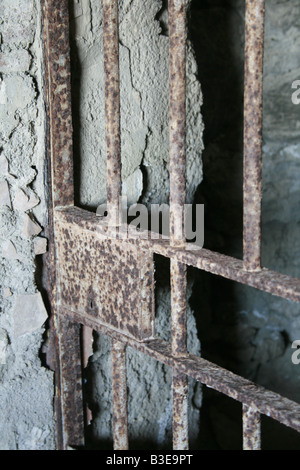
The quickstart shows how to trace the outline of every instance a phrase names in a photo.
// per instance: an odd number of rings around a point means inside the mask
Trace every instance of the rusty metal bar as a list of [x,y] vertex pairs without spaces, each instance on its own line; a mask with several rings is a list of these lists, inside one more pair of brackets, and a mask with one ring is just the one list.
[[171,331],[172,351],[174,356],[177,357],[184,356],[187,352],[186,310],[186,266],[176,260],[171,259],[171,304],[172,320]]
[[69,46],[69,23],[68,0],[44,0],[44,24],[46,40],[45,41],[45,71],[46,77],[48,114],[50,138],[52,194],[54,207],[59,206],[74,205],[73,164],[72,121],[71,106],[71,80]]
[[243,450],[261,450],[261,415],[256,411],[247,405],[243,404]]
[[[169,0],[169,89],[170,93],[169,112],[170,192],[170,241],[173,246],[181,246],[185,243],[184,220],[184,206],[186,199],[186,74],[186,0]],[[175,357],[186,355],[187,351],[186,346],[186,266],[175,260],[171,260],[171,318],[172,352]],[[173,450],[188,450],[188,377],[174,369],[172,381],[173,411]]]
[[263,65],[264,24],[265,0],[246,0],[245,47],[245,68],[244,91],[244,203],[244,231],[243,235],[244,243],[244,268],[249,271],[258,271],[261,267],[261,210],[262,188],[262,107]]
[[172,244],[177,244],[181,245],[184,239],[184,223],[182,213],[186,199],[186,108],[186,4],[186,0],[169,0],[169,88],[170,94],[169,111],[170,175],[170,237]]
[[[245,271],[243,265],[243,261],[221,254],[203,248],[195,250],[187,244],[180,248],[172,247],[168,240],[158,240],[151,237],[151,232],[148,232],[148,239],[139,239],[129,238],[125,241],[130,244],[137,244],[145,250],[176,260],[181,263],[188,265],[225,278],[234,281],[238,282],[285,299],[300,303],[300,279],[286,275],[264,268],[258,272],[253,272]],[[55,217],[63,223],[73,224],[76,228],[95,232],[99,231],[102,233],[106,226],[101,227],[101,222],[98,217],[94,214],[79,208],[73,207],[55,210]]]
[[[122,190],[121,161],[121,138],[120,115],[120,87],[119,64],[119,42],[118,19],[118,0],[103,0],[103,34],[104,56],[105,91],[106,142],[106,156],[107,174],[106,178],[107,194],[107,206],[109,221],[111,225],[117,225],[119,222],[119,200]],[[112,379],[113,401],[113,428],[114,450],[128,450],[127,399],[126,372],[126,356],[124,343],[118,341],[112,343]]]
[[[172,317],[171,328],[171,343],[173,357],[179,357],[186,356],[187,352],[186,306],[186,266],[180,263],[175,260],[171,260],[171,313]],[[188,450],[188,377],[174,369],[173,370],[172,384],[173,408],[173,450]]]
[[172,427],[173,437],[173,450],[189,450],[188,431],[188,378],[186,375],[179,372],[173,369],[172,382],[173,411],[173,423]]
[[118,20],[118,0],[103,0],[103,35],[104,57],[105,91],[105,107],[106,129],[106,154],[107,176],[106,180],[107,194],[107,204],[108,216],[112,225],[116,225],[118,221],[118,213],[119,197],[122,191],[121,168],[121,138],[120,115],[120,88],[119,65],[119,43]]
[[140,342],[102,324],[98,319],[86,314],[76,314],[67,310],[63,310],[65,315],[94,329],[141,352],[170,367],[235,400],[246,405],[256,412],[268,416],[285,425],[300,432],[300,404],[292,401],[280,395],[252,382],[200,357],[188,353],[185,357],[173,357],[171,344],[161,339],[155,339],[144,342]]
[[62,315],[60,310],[57,327],[58,331],[60,350],[61,390],[62,407],[63,443],[62,448],[66,450],[70,447],[82,447],[84,444],[84,413],[82,387],[81,348],[81,337],[80,331],[81,327],[80,323],[74,321],[74,320]]
[[112,381],[113,403],[113,428],[114,450],[128,450],[128,427],[127,404],[127,395],[126,372],[126,345],[123,341],[113,340],[112,343]]
[[49,345],[47,352],[47,364],[54,370],[55,390],[54,402],[56,429],[56,449],[65,449],[70,445],[83,446],[84,430],[82,400],[82,386],[79,325],[62,318],[59,303],[57,283],[59,276],[56,253],[54,209],[59,206],[72,206],[74,202],[72,118],[71,109],[71,86],[69,32],[69,21],[68,0],[43,0],[43,32],[45,100],[47,116],[46,120],[47,150],[47,173],[48,183],[51,190],[48,194],[48,211],[49,223],[45,230],[49,245],[48,252],[44,259],[46,268],[45,283],[51,306]]

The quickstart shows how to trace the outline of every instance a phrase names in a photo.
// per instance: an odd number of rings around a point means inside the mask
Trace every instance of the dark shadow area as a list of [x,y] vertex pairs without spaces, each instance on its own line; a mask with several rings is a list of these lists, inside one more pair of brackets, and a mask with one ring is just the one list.
[[[242,450],[243,446],[242,430],[242,404],[231,399],[213,390],[203,387],[203,406],[201,412],[201,423],[199,445],[199,450]],[[261,415],[261,447],[263,451],[278,450],[300,450],[299,436],[296,431],[281,424],[266,416]]]
[[[191,307],[195,313],[197,329],[201,344],[201,357],[217,365],[294,401],[299,403],[299,381],[298,366],[292,364],[291,358],[293,351],[289,334],[285,329],[284,323],[281,328],[269,314],[268,306],[273,300],[271,295],[217,276],[194,269],[194,290],[190,300]],[[200,448],[230,450],[239,448],[242,432],[241,425],[240,406],[227,406],[227,397],[203,386],[203,396],[200,417],[200,433],[199,444]],[[262,428],[264,449],[300,449],[300,434],[272,420],[268,420]],[[296,308],[297,304],[278,298],[282,310]]]
[[[198,75],[203,95],[202,113],[204,122],[203,180],[199,186],[194,200],[194,204],[205,204],[204,248],[241,259],[243,240],[243,84],[244,2],[239,0],[192,0],[190,16],[190,39],[193,45],[198,67]],[[266,300],[265,294],[253,292],[253,296],[236,283],[195,269],[193,274],[194,286],[190,304],[195,313],[202,357],[215,363],[250,380],[261,380],[264,386],[298,401],[290,390],[296,387],[292,377],[293,371],[287,373],[293,386],[280,382],[280,364],[291,371],[289,352],[290,339],[285,327],[276,325],[276,310],[286,312],[294,307],[279,303],[271,298]],[[240,404],[203,386],[199,445],[201,449],[218,450],[241,449],[242,426]],[[263,445],[265,449],[300,449],[300,439],[297,433],[269,419],[263,421]],[[268,336],[273,327],[274,332]]]
[[156,20],[160,22],[161,31],[161,35],[168,36],[168,26],[163,19],[164,12],[165,12],[168,7],[168,0],[162,0],[162,7],[155,17]]
[[262,416],[261,420],[262,434],[262,450],[300,450],[300,442],[299,435],[296,431],[281,424],[266,416]]
[[50,367],[47,363],[47,345],[48,337],[50,326],[50,317],[51,307],[46,287],[45,286],[45,281],[43,278],[45,270],[46,270],[43,256],[36,256],[35,261],[35,267],[36,267],[34,275],[35,277],[35,282],[38,289],[42,296],[45,307],[49,315],[49,317],[46,321],[44,325],[45,326],[45,330],[42,337],[42,345],[39,352],[39,358],[43,367],[48,368]]
[[[198,189],[195,199],[195,203],[203,203],[205,207],[205,247],[226,254],[241,257],[242,253],[242,182],[243,160],[243,69],[242,58],[235,42],[238,36],[238,44],[241,44],[240,34],[243,33],[243,21],[235,7],[234,2],[223,0],[194,0],[191,7],[190,22],[190,36],[195,52],[198,68],[198,77],[201,84],[203,96],[202,114],[205,127],[204,133],[203,172],[203,180]],[[237,17],[234,22],[233,16]]]
[[242,411],[241,404],[226,396],[206,387],[203,387],[203,404],[201,412],[201,420],[199,446],[199,450],[242,450]]
[[[236,35],[244,32],[243,18],[239,17],[234,2],[225,0],[192,0],[189,23],[190,39],[193,45],[198,67],[198,78],[201,84],[203,98],[202,113],[204,124],[203,180],[199,186],[195,196],[194,204],[204,204],[205,211],[204,224],[204,248],[235,257],[242,258],[242,182],[243,160],[243,66],[240,55],[235,43]],[[195,313],[198,332],[201,344],[201,356],[226,368],[232,367],[229,354],[233,354],[223,334],[220,316],[220,303],[224,303],[228,309],[228,318],[232,317],[235,309],[235,297],[232,284],[221,278],[193,269],[194,286],[190,304]],[[225,444],[219,441],[217,433],[224,435],[227,440],[225,447],[229,449],[242,447],[240,441],[236,442],[241,436],[241,429],[230,445],[231,435],[225,427],[222,432],[223,421],[217,424],[213,415],[216,408],[214,400],[220,400],[218,407],[228,406],[232,401],[203,386],[203,398],[201,413],[199,446],[203,450],[221,450]],[[232,318],[232,334],[234,334],[234,319]],[[235,22],[231,21],[234,14],[237,18]]]

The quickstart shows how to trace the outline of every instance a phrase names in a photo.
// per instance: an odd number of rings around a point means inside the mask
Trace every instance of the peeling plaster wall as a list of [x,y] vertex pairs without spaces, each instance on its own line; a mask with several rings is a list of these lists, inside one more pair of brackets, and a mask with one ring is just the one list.
[[0,9],[0,218],[0,414],[0,449],[46,450],[54,448],[53,390],[53,374],[41,365],[41,350],[48,316],[44,305],[42,296],[37,287],[37,268],[40,256],[47,250],[47,241],[43,236],[43,228],[47,223],[47,212],[45,204],[44,170],[45,158],[44,112],[42,82],[41,21],[40,2],[32,0],[1,0]]

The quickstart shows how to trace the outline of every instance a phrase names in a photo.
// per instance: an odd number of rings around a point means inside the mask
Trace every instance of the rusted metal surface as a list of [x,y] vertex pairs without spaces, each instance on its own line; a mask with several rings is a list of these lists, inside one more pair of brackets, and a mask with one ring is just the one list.
[[113,340],[112,343],[111,359],[112,363],[112,385],[113,407],[113,434],[114,450],[128,450],[128,427],[127,404],[127,390],[126,367],[126,345],[123,341]]
[[81,325],[69,318],[62,315],[60,310],[58,321],[59,348],[60,356],[61,386],[62,412],[63,422],[63,448],[66,449],[69,447],[80,447],[84,446],[84,422],[85,422],[82,391],[83,387],[82,379],[81,356]]
[[172,244],[177,244],[181,245],[184,238],[183,216],[181,212],[186,202],[186,98],[186,0],[169,0],[169,87],[170,91],[169,106],[169,143],[170,165],[170,236]]
[[[174,357],[181,357],[186,355],[187,351],[187,336],[186,313],[186,266],[180,263],[175,260],[171,260],[171,341],[172,353]],[[188,416],[187,412],[188,408],[188,381],[187,376],[182,374],[174,369],[172,378],[173,388],[172,386],[173,408],[173,450],[188,450]]]
[[[129,244],[138,246],[146,252],[148,251],[176,260],[180,263],[195,267],[199,269],[255,288],[280,297],[300,303],[300,280],[265,268],[258,272],[249,272],[244,269],[243,261],[221,254],[205,249],[195,249],[187,243],[181,248],[171,247],[169,240],[159,239],[154,239],[149,231],[147,238],[140,239],[130,238],[123,241]],[[97,233],[100,229],[101,222],[99,217],[94,214],[79,208],[73,207],[56,210],[56,216],[64,223],[74,224],[79,229],[85,229]]]
[[[102,219],[87,211],[74,207],[70,78],[68,11],[68,0],[43,0],[45,43],[45,81],[47,90],[49,177],[52,191],[49,197],[50,240],[48,288],[52,311],[50,348],[47,355],[48,362],[55,371],[58,430],[58,449],[84,445],[84,411],[82,379],[82,369],[86,367],[91,348],[92,331],[96,330],[110,337],[112,345],[113,438],[115,450],[128,450],[128,427],[126,373],[126,346],[130,346],[173,369],[173,449],[188,450],[188,376],[242,403],[244,449],[260,449],[260,415],[264,414],[300,432],[300,405],[273,392],[269,391],[206,360],[186,353],[186,266],[188,265],[296,302],[300,302],[300,280],[261,268],[260,251],[262,90],[264,15],[264,0],[246,0],[244,195],[244,255],[242,261],[185,243],[183,210],[186,194],[185,183],[186,81],[186,0],[169,0],[169,26],[170,48],[169,58],[170,96],[170,240],[156,239],[149,231],[147,237],[116,238],[118,221],[115,216],[121,193],[120,94],[118,24],[118,0],[103,0],[103,23],[107,167],[107,197],[110,226]],[[154,278],[153,257],[154,253],[171,258],[171,343],[155,338],[154,323]],[[87,410],[87,422],[92,418]]]
[[[170,166],[170,242],[172,246],[182,246],[185,242],[183,209],[186,202],[186,0],[169,0],[169,88],[170,92],[169,101],[169,144]],[[186,355],[186,266],[176,260],[171,259],[171,330],[172,352],[175,357]],[[172,381],[173,413],[173,450],[188,450],[188,378],[174,369]]]
[[[295,413],[299,413],[300,407],[296,404],[263,389],[213,364],[185,353],[186,342],[185,316],[180,316],[184,310],[185,294],[185,286],[181,283],[184,278],[179,274],[172,277],[173,286],[172,291],[175,296],[173,302],[173,314],[177,315],[177,319],[172,324],[173,332],[171,345],[155,341],[149,341],[146,345],[129,337],[125,329],[119,328],[119,332],[111,325],[105,325],[99,316],[95,316],[91,310],[76,311],[65,313],[78,321],[136,348],[174,368],[174,380],[177,386],[173,387],[174,413],[174,425],[175,436],[174,449],[181,449],[187,442],[188,426],[181,427],[180,423],[185,423],[185,413],[187,400],[186,387],[186,378],[182,374],[188,375],[233,398],[247,404],[259,412],[267,415],[295,429],[300,430],[299,419]],[[243,268],[243,262],[232,258],[202,249],[193,251],[172,247],[168,240],[144,240],[128,239],[114,242],[134,247],[138,244],[144,253],[159,253],[171,258],[173,269],[184,268],[184,264],[193,265],[199,268],[270,292],[276,295],[281,295],[299,301],[300,297],[300,281],[268,270],[263,270],[257,273],[246,272]],[[56,210],[56,216],[59,220],[59,225],[65,228],[69,225],[69,232],[81,234],[86,232],[97,240],[97,233],[102,222],[97,216],[76,207]],[[88,249],[88,256],[92,253],[92,259],[99,250],[95,250],[94,254]],[[74,252],[78,252],[78,246],[83,244],[81,240]],[[70,280],[69,267],[67,269],[68,275]],[[98,278],[94,273],[93,278]]]
[[[62,358],[68,359],[64,354],[64,342],[59,331],[63,331],[63,325],[60,329],[61,323],[58,304],[55,237],[54,216],[54,207],[73,204],[74,197],[73,184],[72,131],[70,69],[68,0],[43,0],[43,35],[45,102],[47,114],[46,125],[47,148],[48,210],[48,225],[45,229],[45,234],[48,240],[48,252],[44,257],[45,272],[44,279],[50,306],[50,330],[47,348],[47,363],[54,372],[55,388],[54,405],[56,428],[56,449],[63,449],[67,447],[67,436],[72,440],[74,445],[82,445],[83,435],[83,428],[80,422],[82,415],[80,408],[80,392],[78,386],[72,398],[72,384],[81,365],[78,351],[71,350],[76,354],[69,363],[69,370],[65,370],[65,363]],[[71,402],[76,407],[67,409],[64,405],[65,399],[68,399],[68,393],[63,391],[63,382],[70,392]],[[71,383],[68,383],[68,373],[71,378]],[[70,338],[74,333],[70,331]]]
[[118,22],[118,0],[103,0],[103,34],[104,56],[105,90],[105,108],[106,130],[106,154],[107,176],[106,182],[107,190],[107,205],[108,215],[111,221],[117,220],[119,198],[122,189],[121,174],[121,140],[120,117],[120,88],[119,65],[119,45]]
[[244,270],[244,266],[242,261],[234,258],[204,249],[200,250],[179,249],[175,249],[163,243],[153,245],[153,252],[172,258],[174,258],[181,262],[205,271],[254,288],[291,301],[300,302],[300,280],[296,278],[273,271],[263,267],[259,272],[250,272]]
[[243,407],[243,450],[261,450],[261,418],[260,413],[254,410],[250,407],[244,404]]
[[173,357],[171,344],[161,339],[156,339],[140,342],[133,339],[107,327],[91,316],[78,314],[65,310],[64,314],[77,321],[91,327],[97,331],[123,343],[182,373],[223,394],[250,407],[253,411],[272,418],[279,422],[300,432],[300,404],[297,403],[252,382],[200,357],[188,353],[185,357]]
[[68,0],[44,0],[44,10],[46,41],[46,72],[48,76],[48,97],[47,101],[50,124],[52,179],[53,202],[54,206],[65,206],[74,204],[73,171],[73,158],[71,99],[71,83],[69,41],[69,23]]
[[56,230],[59,272],[58,281],[60,292],[60,304],[71,311],[88,314],[98,318],[105,324],[134,337],[141,340],[154,336],[154,277],[153,258],[152,254],[120,240],[98,238],[97,232],[80,229],[74,224],[63,222],[57,216],[56,223]]
[[189,450],[188,429],[188,378],[186,375],[179,372],[173,369],[172,375],[172,379],[173,419],[172,423],[173,443],[173,450]]
[[171,329],[172,352],[175,357],[185,355],[187,350],[186,313],[186,266],[176,260],[171,259],[170,267],[171,271],[171,314],[172,316]]
[[245,29],[245,68],[244,91],[244,253],[243,257],[245,270],[256,271],[260,269],[261,265],[261,210],[262,188],[262,98],[263,76],[263,52],[264,30],[264,20],[265,0],[246,0]]

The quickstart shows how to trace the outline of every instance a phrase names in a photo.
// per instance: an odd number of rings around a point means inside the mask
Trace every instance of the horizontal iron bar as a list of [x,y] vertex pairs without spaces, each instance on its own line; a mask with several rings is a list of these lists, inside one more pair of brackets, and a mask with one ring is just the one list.
[[123,342],[128,346],[133,348],[176,370],[178,373],[182,373],[223,394],[248,406],[253,412],[262,414],[272,418],[281,423],[300,432],[300,405],[280,395],[254,383],[200,357],[188,353],[185,357],[173,357],[170,343],[160,339],[155,339],[144,342],[140,342],[126,336],[119,332],[101,324],[98,319],[89,315],[85,315],[76,313],[63,309],[63,314],[72,319],[116,340]]
[[[172,247],[168,240],[156,239],[148,232],[148,239],[140,239],[128,238],[128,243],[138,244],[147,251],[161,255],[199,269],[257,289],[285,299],[300,303],[300,279],[283,274],[264,268],[257,272],[251,272],[244,270],[243,261],[205,249],[195,249],[195,246],[187,244],[183,247]],[[63,222],[70,223],[74,223],[79,229],[97,232],[101,226],[100,218],[93,213],[76,207],[69,207],[65,208],[56,209],[55,216]]]

